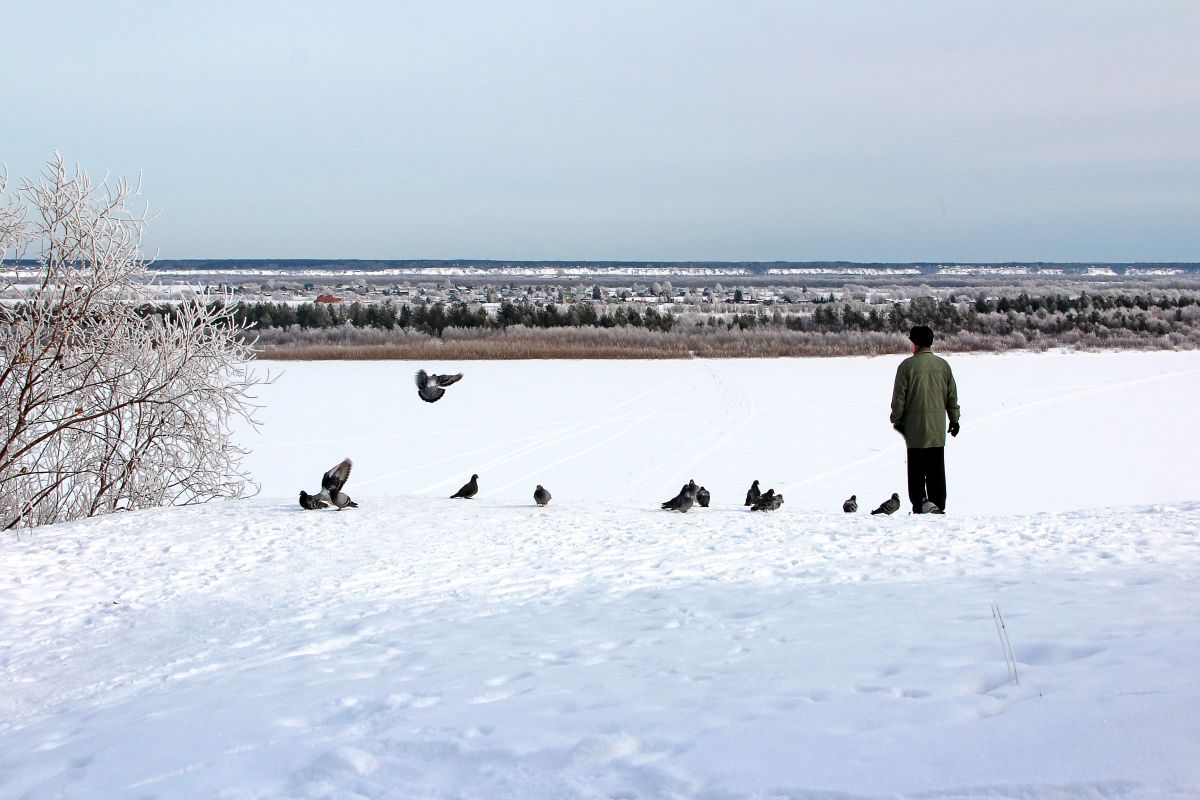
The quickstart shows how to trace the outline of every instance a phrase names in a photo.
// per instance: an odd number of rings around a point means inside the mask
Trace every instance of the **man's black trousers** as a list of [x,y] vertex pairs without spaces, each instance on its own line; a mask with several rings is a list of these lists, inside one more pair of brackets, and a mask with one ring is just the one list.
[[931,448],[908,448],[907,455],[908,493],[913,509],[913,513],[921,513],[922,502],[927,498],[944,511],[946,507],[946,483],[944,457],[944,446]]

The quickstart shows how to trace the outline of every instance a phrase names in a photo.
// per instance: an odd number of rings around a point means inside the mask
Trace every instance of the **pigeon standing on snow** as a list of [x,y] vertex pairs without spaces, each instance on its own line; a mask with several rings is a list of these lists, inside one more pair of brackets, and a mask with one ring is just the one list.
[[663,503],[662,508],[666,510],[678,511],[685,514],[694,504],[699,490],[693,481],[688,484],[684,486],[680,494],[670,500]]
[[707,508],[709,506],[710,498],[710,492],[705,487],[701,486],[698,491],[696,500],[699,506]]
[[551,501],[551,494],[541,485],[537,485],[533,495],[534,500],[538,506],[545,506]]
[[424,370],[419,370],[416,374],[416,382],[419,397],[426,402],[433,403],[442,397],[445,392],[444,388],[458,381],[463,377],[461,373],[450,375],[427,374]]
[[681,503],[684,497],[690,493],[694,501],[698,493],[698,488],[693,479],[688,483],[683,485],[679,493],[669,500],[662,503],[661,507],[665,509],[679,510],[675,507]]
[[340,510],[349,507],[359,507],[347,494],[341,491],[350,474],[352,466],[352,460],[347,458],[326,472],[322,478],[322,488],[319,493],[311,495],[303,490],[300,491],[299,500],[301,507],[307,510],[312,510],[328,508],[331,504]]
[[937,505],[927,498],[923,502],[921,508],[921,514],[945,514]]
[[843,511],[847,513],[855,513],[858,509],[856,495],[853,495],[843,503]]
[[745,506],[753,506],[755,502],[757,502],[761,495],[761,492],[759,486],[759,482],[756,478],[752,484],[746,495]]
[[783,504],[783,495],[775,493],[774,489],[769,489],[758,498],[751,508],[752,511],[769,511],[776,510]]
[[477,474],[473,474],[470,481],[462,486],[456,493],[451,496],[451,499],[457,498],[472,499],[478,491],[478,485],[477,480],[479,476]]
[[872,516],[882,514],[890,515],[899,509],[900,505],[899,495],[893,492],[892,497],[885,501],[876,509],[871,512]]

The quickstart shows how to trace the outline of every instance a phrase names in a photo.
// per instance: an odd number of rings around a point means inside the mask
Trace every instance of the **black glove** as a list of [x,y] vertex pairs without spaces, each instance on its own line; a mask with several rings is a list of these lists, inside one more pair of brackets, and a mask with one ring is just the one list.
[[894,423],[892,427],[899,433],[902,435],[904,434],[904,428],[903,423],[899,422]]
[[957,436],[960,430],[960,426],[958,422],[950,422],[948,430],[949,434],[953,437]]

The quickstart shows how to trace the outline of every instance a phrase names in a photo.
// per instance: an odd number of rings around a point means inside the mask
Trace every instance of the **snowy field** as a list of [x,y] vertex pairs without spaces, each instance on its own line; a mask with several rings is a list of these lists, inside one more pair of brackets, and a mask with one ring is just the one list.
[[[955,356],[964,432],[948,444],[949,514],[943,517],[842,515],[840,501],[853,492],[868,509],[904,485],[903,445],[885,419],[896,358],[767,361],[279,364],[282,376],[262,391],[263,430],[245,435],[264,494],[250,501],[118,515],[0,538],[0,798],[661,798],[833,800],[860,798],[1198,798],[1200,791],[1200,493],[1196,480],[1200,353]],[[294,496],[345,455],[356,462],[346,489],[362,506],[348,511],[301,512]],[[417,366],[466,374],[436,405],[419,402],[410,376]],[[678,516],[656,508],[691,477],[713,490],[713,507]],[[754,515],[740,505],[753,478],[785,494],[781,511]],[[1020,683],[1011,682],[990,608],[995,602],[1006,618]],[[482,491],[473,502],[446,498],[477,471]],[[547,509],[531,505],[537,482],[555,494]]]
[[[795,513],[836,510],[851,493],[873,508],[894,491],[905,497],[904,444],[888,423],[892,384],[899,357],[821,359],[621,361],[269,363],[279,380],[261,390],[263,430],[238,437],[255,450],[248,462],[268,497],[294,498],[300,489],[317,490],[323,472],[347,456],[356,464],[347,489],[352,497],[378,499],[393,495],[447,497],[478,472],[481,486],[478,501],[526,504],[540,482],[562,503],[590,500],[649,508],[674,495],[690,478],[710,489],[715,506],[739,505],[754,479],[785,494],[785,509]],[[1200,392],[1200,352],[1117,354],[1036,354],[950,356],[960,391],[963,433],[946,450],[950,510],[977,513],[1057,511],[1200,498],[1194,465],[1200,445],[1195,408]],[[421,367],[431,372],[465,374],[436,404],[418,400],[412,374]]]

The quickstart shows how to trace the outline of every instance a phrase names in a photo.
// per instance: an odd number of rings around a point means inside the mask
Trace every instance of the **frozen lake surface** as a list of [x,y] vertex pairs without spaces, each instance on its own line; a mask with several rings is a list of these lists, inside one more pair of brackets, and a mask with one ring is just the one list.
[[[248,462],[268,497],[292,497],[319,487],[320,474],[346,456],[355,460],[350,495],[367,497],[387,495],[449,496],[474,473],[480,474],[480,500],[526,502],[539,482],[561,500],[593,500],[650,507],[671,496],[690,478],[710,489],[716,505],[740,504],[752,479],[783,492],[789,510],[835,510],[852,493],[872,507],[895,491],[905,495],[904,443],[887,422],[892,383],[900,357],[768,360],[268,363],[279,379],[261,390],[263,428],[240,437],[255,450]],[[1200,352],[1113,354],[1030,354],[949,356],[959,388],[963,432],[946,450],[950,510],[978,513],[1055,511],[1195,497],[1197,480],[1190,467],[1200,447],[1195,405],[1200,393]],[[418,401],[412,378],[418,368],[466,375],[433,405]]]

